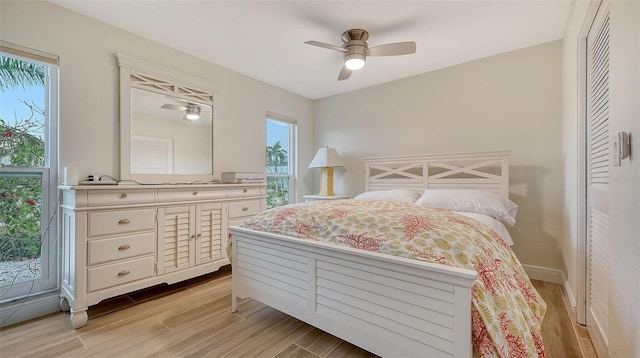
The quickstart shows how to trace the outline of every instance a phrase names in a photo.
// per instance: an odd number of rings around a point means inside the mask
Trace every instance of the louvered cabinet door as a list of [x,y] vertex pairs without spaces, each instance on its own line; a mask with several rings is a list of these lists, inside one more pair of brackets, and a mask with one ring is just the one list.
[[609,16],[607,7],[602,4],[587,37],[587,116],[586,120],[587,168],[587,196],[587,261],[587,325],[599,354],[607,350],[608,322],[608,315],[610,243],[609,230],[609,173],[610,165],[609,94]]
[[198,219],[196,223],[196,251],[195,255],[196,265],[218,260],[225,258],[226,254],[227,212],[221,203],[207,203],[198,205],[196,209],[196,216]]
[[187,206],[160,208],[158,210],[158,258],[157,267],[158,275],[169,273],[191,267],[194,261],[195,222],[194,222],[196,207],[192,206]]

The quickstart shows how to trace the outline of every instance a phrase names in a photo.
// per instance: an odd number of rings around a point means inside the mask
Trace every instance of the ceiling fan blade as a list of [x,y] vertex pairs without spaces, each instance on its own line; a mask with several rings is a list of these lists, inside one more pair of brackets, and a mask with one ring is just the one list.
[[392,43],[376,46],[369,48],[368,56],[390,56],[399,55],[412,54],[416,52],[416,46],[415,42],[399,42],[397,43]]
[[165,104],[161,106],[161,108],[166,109],[173,110],[186,111],[187,109],[186,107],[178,105],[172,104]]
[[343,66],[340,72],[338,77],[338,81],[340,81],[345,80],[349,78],[352,72],[352,71],[346,68],[346,66]]
[[315,41],[306,41],[305,44],[316,46],[333,50],[341,52],[346,52],[348,51],[340,46],[333,45]]

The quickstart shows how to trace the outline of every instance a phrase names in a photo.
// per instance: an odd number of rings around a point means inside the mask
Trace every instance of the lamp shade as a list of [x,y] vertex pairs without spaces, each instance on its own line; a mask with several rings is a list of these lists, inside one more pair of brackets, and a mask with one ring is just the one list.
[[336,167],[343,167],[342,160],[335,148],[325,147],[319,149],[308,168]]

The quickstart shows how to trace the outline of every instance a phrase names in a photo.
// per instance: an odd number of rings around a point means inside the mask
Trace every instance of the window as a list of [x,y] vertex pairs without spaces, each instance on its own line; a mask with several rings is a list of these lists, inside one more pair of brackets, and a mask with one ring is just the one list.
[[[57,231],[55,216],[57,205],[57,146],[58,76],[57,57],[24,48],[1,41],[0,52],[0,159],[0,264],[0,302],[5,304],[27,296],[57,288],[56,235]],[[4,317],[0,324],[11,317]]]
[[271,113],[267,113],[266,126],[267,140],[266,155],[267,197],[267,208],[272,208],[277,206],[286,205],[293,202],[295,183],[296,131],[296,120],[287,117]]

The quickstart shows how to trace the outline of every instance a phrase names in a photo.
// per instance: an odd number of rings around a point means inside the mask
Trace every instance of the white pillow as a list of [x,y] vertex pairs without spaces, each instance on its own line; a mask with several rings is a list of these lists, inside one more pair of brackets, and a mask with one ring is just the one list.
[[398,202],[401,203],[415,203],[421,193],[404,189],[391,189],[393,190],[375,191],[371,191],[362,193],[353,198],[356,200],[360,200],[371,201],[377,200]]
[[517,212],[518,206],[510,200],[498,194],[477,190],[443,190],[427,189],[415,204],[423,206],[453,211],[474,212],[490,216],[502,222],[506,225],[513,226],[515,223],[515,217]]
[[487,226],[494,231],[511,247],[514,243],[509,233],[503,223],[487,215],[470,212],[455,212],[464,216],[475,219]]

